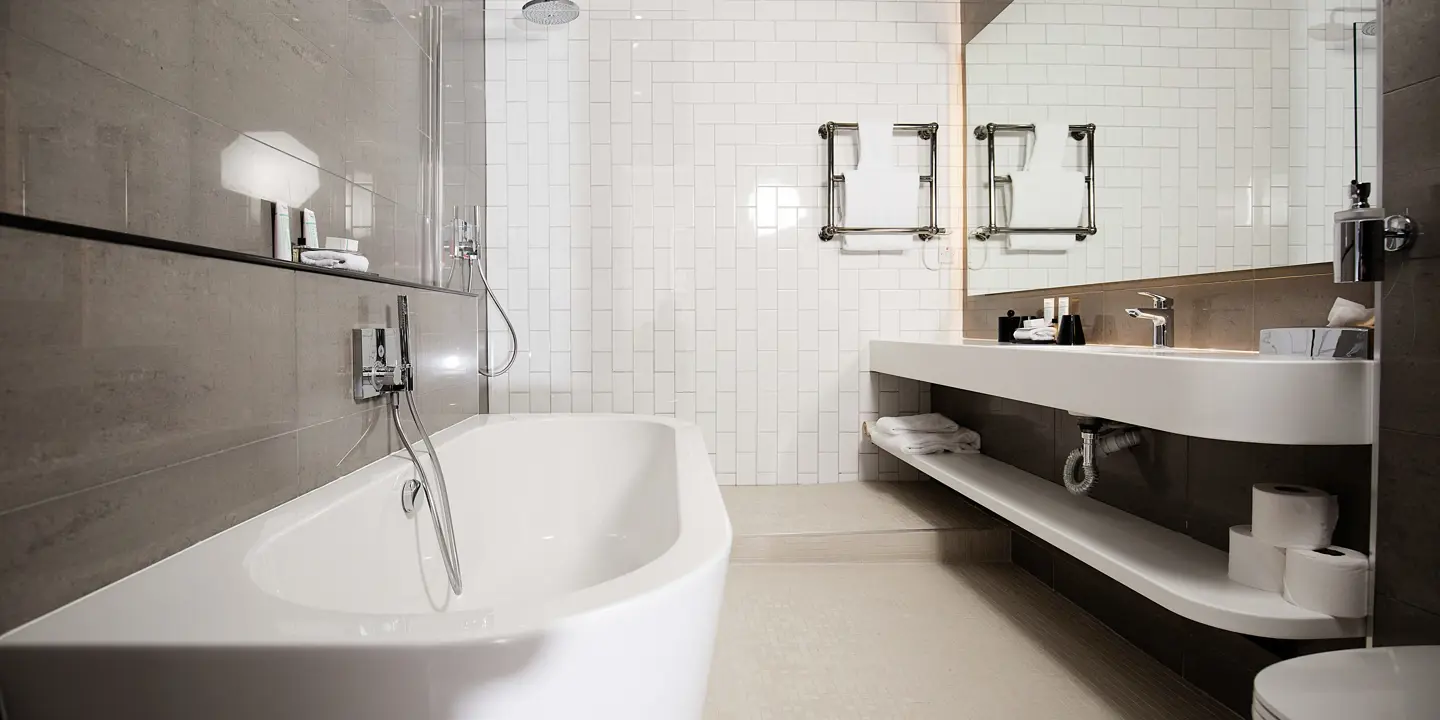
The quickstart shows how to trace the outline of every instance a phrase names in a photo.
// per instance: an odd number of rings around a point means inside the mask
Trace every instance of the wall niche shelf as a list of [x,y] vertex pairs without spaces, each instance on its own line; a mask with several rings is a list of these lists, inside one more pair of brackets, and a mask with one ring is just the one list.
[[1293,606],[1276,593],[1265,592],[1228,580],[1226,554],[1187,536],[1159,526],[1088,497],[1072,496],[1064,487],[984,455],[906,455],[892,437],[879,432],[871,439],[877,446],[955,490],[985,508],[1060,549],[1170,611],[1203,624],[1247,635],[1286,639],[1308,639],[1364,637],[1366,625],[1364,618],[1338,618]]
[[948,338],[934,342],[870,340],[868,370],[1050,407],[1187,436],[1241,442],[1295,445],[1363,445],[1372,443],[1372,405],[1374,361],[1265,355],[1247,352],[1104,346],[1072,347],[1004,344],[993,341]]

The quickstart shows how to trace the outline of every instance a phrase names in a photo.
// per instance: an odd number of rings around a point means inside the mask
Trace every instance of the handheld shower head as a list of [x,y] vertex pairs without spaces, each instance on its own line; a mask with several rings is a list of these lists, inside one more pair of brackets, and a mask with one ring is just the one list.
[[529,0],[522,6],[522,14],[525,19],[531,22],[542,25],[560,25],[568,23],[578,18],[580,10],[577,4],[571,0]]

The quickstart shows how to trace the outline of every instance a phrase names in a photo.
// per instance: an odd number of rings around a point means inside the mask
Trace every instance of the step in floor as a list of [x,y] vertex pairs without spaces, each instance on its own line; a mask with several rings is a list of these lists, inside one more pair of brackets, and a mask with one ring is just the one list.
[[938,482],[929,480],[910,482],[862,482],[821,485],[757,486],[725,487],[721,490],[734,531],[732,563],[800,562],[879,562],[933,560],[948,562],[1002,562],[1008,560],[1010,531],[1001,523]]

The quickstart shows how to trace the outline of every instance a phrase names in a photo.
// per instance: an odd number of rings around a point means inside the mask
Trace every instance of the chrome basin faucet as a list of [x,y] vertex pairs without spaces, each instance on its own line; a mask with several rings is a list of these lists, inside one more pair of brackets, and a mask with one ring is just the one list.
[[1142,291],[1138,294],[1152,299],[1152,308],[1142,309],[1133,308],[1124,310],[1129,317],[1150,320],[1153,324],[1153,348],[1174,347],[1174,337],[1171,327],[1174,323],[1174,310],[1172,306],[1173,299],[1156,293]]

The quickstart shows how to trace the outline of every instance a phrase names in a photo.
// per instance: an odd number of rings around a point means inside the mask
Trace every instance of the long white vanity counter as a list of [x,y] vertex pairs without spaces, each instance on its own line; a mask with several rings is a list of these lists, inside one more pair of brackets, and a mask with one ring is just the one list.
[[1189,436],[1244,442],[1299,445],[1371,444],[1374,361],[1270,355],[1246,352],[1101,346],[1014,345],[966,338],[927,342],[876,339],[869,342],[869,370],[1025,402]]

